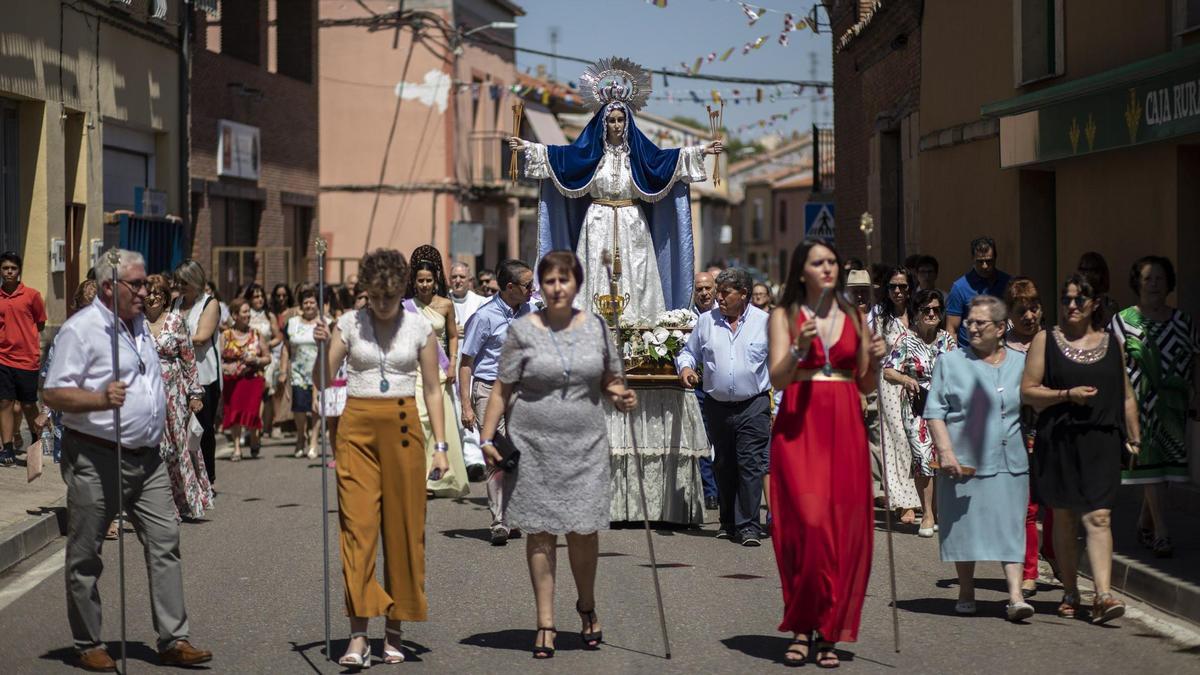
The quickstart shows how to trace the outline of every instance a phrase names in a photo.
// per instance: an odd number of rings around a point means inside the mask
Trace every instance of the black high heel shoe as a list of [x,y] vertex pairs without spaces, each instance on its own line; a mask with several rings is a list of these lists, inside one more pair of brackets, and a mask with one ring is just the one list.
[[[603,638],[602,631],[595,631],[581,630],[580,636],[586,648],[591,649],[598,649]],[[586,621],[589,629],[591,629],[597,621],[596,613],[594,608],[589,610],[584,611],[580,607],[579,601],[577,599],[576,609],[581,618]]]
[[535,643],[532,649],[533,658],[538,659],[548,659],[553,657],[556,651],[554,647],[550,646],[538,646],[537,639],[544,632],[550,632],[555,638],[557,635],[557,630],[552,626],[550,627],[538,627],[535,637]]

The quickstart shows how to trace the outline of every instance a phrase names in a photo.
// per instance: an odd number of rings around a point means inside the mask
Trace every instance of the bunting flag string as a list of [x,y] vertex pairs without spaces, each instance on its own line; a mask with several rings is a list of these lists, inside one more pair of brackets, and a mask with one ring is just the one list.
[[[811,8],[807,15],[799,17],[791,12],[767,8],[739,0],[724,0],[729,3],[736,2],[747,18],[748,26],[755,26],[767,12],[782,15],[782,27],[777,37],[777,43],[786,48],[789,44],[791,32],[807,28],[815,34],[830,32],[830,25],[819,20],[816,4]],[[698,74],[702,65],[717,60],[718,51],[714,50],[703,56],[698,58],[689,66],[686,61],[680,62],[680,68],[685,72],[693,75]],[[772,35],[768,33],[742,45],[740,50],[743,56],[761,48]],[[724,63],[738,48],[729,47],[720,54],[719,60]],[[666,7],[666,2],[659,3],[647,0],[647,4],[654,4],[659,7]]]

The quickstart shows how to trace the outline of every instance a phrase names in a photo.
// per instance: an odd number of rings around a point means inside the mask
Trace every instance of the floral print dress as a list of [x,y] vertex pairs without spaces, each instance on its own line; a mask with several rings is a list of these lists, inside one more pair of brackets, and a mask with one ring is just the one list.
[[178,311],[167,312],[155,341],[161,365],[166,399],[166,427],[160,446],[160,453],[167,466],[176,508],[176,517],[200,518],[213,504],[213,493],[198,440],[194,445],[189,445],[189,424],[192,414],[188,406],[189,398],[203,398],[203,387],[197,383],[197,371],[194,351],[184,316]]
[[[920,505],[920,497],[916,489],[911,469],[911,457],[902,451],[907,444],[907,436],[904,425],[905,417],[903,409],[903,388],[884,380],[879,387],[881,392],[878,402],[880,418],[880,430],[888,490],[891,509],[917,509]],[[883,337],[889,350],[894,351],[900,338],[907,329],[895,317],[885,322],[874,309],[867,321],[872,331]]]
[[923,393],[917,397],[902,389],[901,402],[901,415],[905,432],[912,455],[912,470],[914,476],[934,476],[936,472],[931,466],[934,455],[934,445],[925,418],[914,411],[914,401],[920,399],[922,403],[917,406],[923,409],[923,398],[931,388],[934,367],[938,358],[943,354],[956,349],[956,340],[949,332],[939,329],[932,343],[926,343],[914,330],[905,330],[897,339],[889,355],[883,363],[883,368],[892,368],[917,381]]

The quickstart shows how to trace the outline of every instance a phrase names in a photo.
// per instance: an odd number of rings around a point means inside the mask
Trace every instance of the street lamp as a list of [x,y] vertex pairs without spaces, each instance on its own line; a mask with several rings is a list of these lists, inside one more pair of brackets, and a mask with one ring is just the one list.
[[469,30],[462,34],[464,38],[480,31],[488,29],[505,30],[515,30],[518,26],[516,22],[511,22],[497,21]]
[[454,49],[454,55],[459,56],[463,55],[462,42],[465,38],[478,32],[489,29],[504,30],[515,30],[518,26],[517,22],[495,21],[463,32],[461,27],[459,27],[459,32]]

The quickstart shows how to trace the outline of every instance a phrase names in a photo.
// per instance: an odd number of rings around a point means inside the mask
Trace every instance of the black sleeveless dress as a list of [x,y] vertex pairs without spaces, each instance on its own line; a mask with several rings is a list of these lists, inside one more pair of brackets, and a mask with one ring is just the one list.
[[1056,326],[1048,331],[1045,349],[1045,369],[1043,383],[1049,388],[1059,390],[1082,386],[1094,386],[1098,393],[1086,404],[1062,402],[1044,410],[1038,415],[1033,468],[1038,500],[1047,507],[1085,512],[1113,508],[1120,483],[1122,449],[1125,436],[1124,420],[1125,374],[1117,341],[1110,333],[1097,349],[1079,352],[1071,349]]

